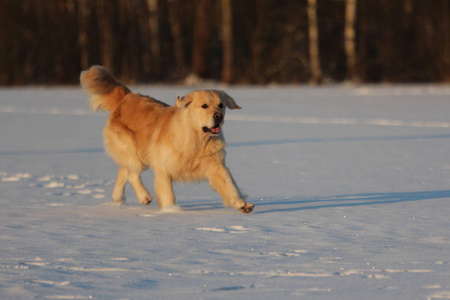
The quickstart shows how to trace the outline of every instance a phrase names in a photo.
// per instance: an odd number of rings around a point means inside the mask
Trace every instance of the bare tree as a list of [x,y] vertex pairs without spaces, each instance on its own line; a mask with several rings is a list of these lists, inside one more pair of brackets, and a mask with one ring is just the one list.
[[264,40],[263,36],[265,19],[265,12],[267,5],[267,0],[260,0],[255,8],[256,10],[256,22],[254,27],[250,45],[251,49],[251,79],[256,82],[261,81],[262,53],[264,48]]
[[209,35],[208,8],[209,0],[194,0],[195,4],[193,31],[192,58],[192,70],[194,74],[200,77],[204,77],[208,71],[207,54],[209,46],[208,39],[209,41]]
[[101,62],[103,66],[114,72],[114,64],[113,60],[114,56],[114,35],[112,26],[111,9],[112,9],[111,4],[106,0],[97,0],[97,15],[99,27],[100,35],[100,44]]
[[156,74],[160,74],[161,58],[160,33],[158,17],[158,0],[147,0],[147,3],[149,12],[148,25],[150,30],[151,36],[150,48],[151,52],[152,62],[153,69]]
[[446,82],[450,82],[450,38],[448,37],[448,33],[450,29],[450,15],[449,17],[450,9],[450,5],[448,0],[442,0],[442,7],[443,5],[442,14],[442,31],[441,29],[443,42],[441,54],[442,60],[442,66],[440,70],[441,72],[441,80]]
[[311,82],[317,84],[321,83],[322,79],[322,73],[320,64],[319,49],[319,37],[317,19],[317,13],[316,0],[308,0],[308,5],[307,9],[308,21],[309,46],[310,63],[311,73]]
[[171,33],[173,40],[173,54],[175,58],[176,65],[175,66],[175,73],[180,75],[185,73],[186,66],[185,65],[185,55],[183,39],[182,28],[182,24],[180,20],[181,17],[179,12],[180,10],[180,4],[181,6],[180,0],[168,0],[168,10],[170,27]]
[[232,13],[231,0],[221,0],[222,16],[222,42],[223,48],[222,77],[222,81],[226,83],[231,83],[233,74],[233,44],[232,21]]
[[346,0],[345,26],[344,33],[344,37],[345,39],[344,44],[346,57],[347,75],[347,80],[356,81],[356,63],[355,40],[356,35],[355,32],[355,28],[356,10],[357,0]]
[[88,39],[89,21],[88,19],[90,7],[90,0],[79,0],[78,3],[78,43],[80,51],[80,61],[81,69],[86,70],[89,66],[89,58]]

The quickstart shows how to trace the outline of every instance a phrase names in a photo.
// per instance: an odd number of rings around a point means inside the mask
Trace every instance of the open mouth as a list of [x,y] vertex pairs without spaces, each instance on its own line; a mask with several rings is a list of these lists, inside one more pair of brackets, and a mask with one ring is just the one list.
[[209,128],[205,126],[201,129],[206,133],[219,134],[221,131],[220,124],[216,124],[214,127],[210,128]]

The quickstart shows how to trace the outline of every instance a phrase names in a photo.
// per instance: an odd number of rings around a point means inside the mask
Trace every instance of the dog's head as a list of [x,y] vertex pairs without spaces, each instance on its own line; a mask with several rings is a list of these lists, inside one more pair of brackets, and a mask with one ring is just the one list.
[[221,133],[221,127],[224,121],[225,112],[225,108],[234,109],[241,109],[229,95],[222,91],[216,90],[203,90],[199,91],[194,91],[181,98],[179,97],[176,101],[177,108],[187,109],[190,121],[195,128],[195,130],[200,130],[206,135],[210,135],[214,136]]

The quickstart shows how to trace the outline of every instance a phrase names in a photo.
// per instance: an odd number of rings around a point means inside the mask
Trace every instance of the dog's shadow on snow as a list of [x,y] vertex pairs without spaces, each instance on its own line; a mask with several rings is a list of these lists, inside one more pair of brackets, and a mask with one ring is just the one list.
[[259,146],[275,145],[286,144],[294,144],[313,143],[336,142],[357,142],[380,141],[389,141],[412,140],[442,139],[446,139],[450,138],[450,134],[436,134],[432,135],[402,135],[400,136],[396,135],[392,136],[364,137],[349,137],[327,138],[315,138],[293,139],[284,139],[262,140],[251,141],[237,142],[233,142],[227,143],[227,147],[236,147]]
[[290,198],[268,198],[249,202],[255,202],[255,213],[260,214],[268,213],[285,212],[320,209],[338,207],[350,207],[387,204],[425,200],[439,199],[444,198],[450,198],[450,190],[441,190],[437,191],[402,192],[388,193],[369,193],[353,194],[339,195],[327,197],[312,197],[298,198],[294,197]]

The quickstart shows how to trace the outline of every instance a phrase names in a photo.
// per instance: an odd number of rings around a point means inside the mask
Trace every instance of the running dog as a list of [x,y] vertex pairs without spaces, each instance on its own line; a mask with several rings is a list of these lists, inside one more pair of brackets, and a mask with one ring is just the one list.
[[116,80],[106,68],[99,66],[94,66],[82,72],[80,77],[81,85],[91,97],[89,103],[93,111],[105,110],[110,112],[103,133],[106,153],[118,164],[119,168],[112,197],[117,204],[125,201],[124,192],[126,183],[130,182],[140,203],[146,205],[152,201],[152,197],[142,183],[140,174],[150,167],[154,174],[154,192],[160,208],[175,205],[175,197],[173,189],[173,182],[209,180],[210,186],[221,196],[224,207],[230,206],[244,213],[250,213],[253,209],[254,205],[245,201],[224,161],[225,157],[225,144],[222,133],[222,128],[226,107],[230,109],[241,109],[232,98],[222,91],[214,90],[193,91],[182,97],[178,97],[173,106],[149,97],[134,93]]

